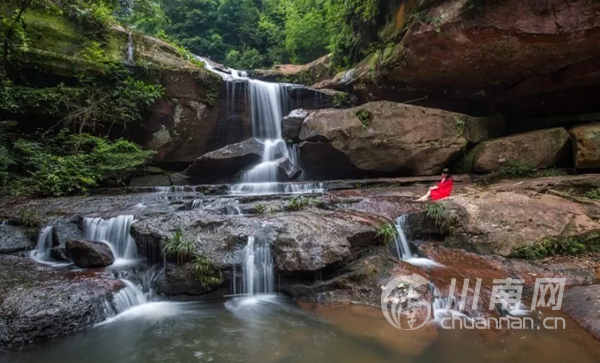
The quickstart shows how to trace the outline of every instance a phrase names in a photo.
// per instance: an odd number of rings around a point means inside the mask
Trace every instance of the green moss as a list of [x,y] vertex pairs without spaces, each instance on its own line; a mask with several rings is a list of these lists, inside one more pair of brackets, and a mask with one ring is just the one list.
[[600,188],[597,188],[586,192],[585,196],[588,198],[598,200],[600,200]]
[[356,100],[357,102],[356,96],[343,92],[339,92],[333,95],[332,102],[333,107],[338,108],[343,108],[354,107],[356,104]]
[[361,109],[356,112],[357,119],[358,118],[362,125],[362,127],[365,131],[370,125],[372,120],[372,115],[369,111],[364,109]]
[[520,247],[511,253],[509,257],[528,259],[541,259],[552,256],[574,255],[578,255],[590,252],[595,252],[600,251],[600,232],[593,232],[582,236],[562,237],[547,237],[535,243]]
[[311,199],[308,197],[302,196],[298,196],[300,197],[295,197],[291,198],[289,202],[284,208],[287,211],[298,211],[311,204]]
[[78,53],[85,45],[88,40],[77,28],[74,24],[60,14],[55,14],[34,10],[28,10],[22,16],[27,28],[28,48],[33,48],[55,52],[63,55],[72,56]]

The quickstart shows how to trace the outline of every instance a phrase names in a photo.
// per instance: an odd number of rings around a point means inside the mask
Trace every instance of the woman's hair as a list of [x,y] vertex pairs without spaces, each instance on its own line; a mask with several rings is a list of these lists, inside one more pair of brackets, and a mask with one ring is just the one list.
[[452,177],[452,174],[451,174],[449,169],[448,168],[444,168],[442,171],[442,173],[447,174],[447,177],[450,178]]

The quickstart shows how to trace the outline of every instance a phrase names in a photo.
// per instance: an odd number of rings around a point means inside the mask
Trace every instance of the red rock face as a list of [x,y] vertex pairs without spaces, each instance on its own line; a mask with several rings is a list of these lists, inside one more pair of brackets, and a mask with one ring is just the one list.
[[586,112],[597,108],[595,101],[587,95],[600,88],[600,3],[589,1],[534,0],[529,1],[509,0],[498,2],[477,0],[473,2],[485,4],[481,10],[467,10],[463,1],[444,1],[426,11],[426,19],[436,19],[430,24],[420,22],[413,24],[393,55],[376,62],[380,75],[376,83],[369,80],[367,71],[374,59],[356,67],[353,85],[367,99],[379,98],[385,88],[386,97],[397,101],[414,99],[422,95],[429,95],[427,102],[454,109],[470,102],[479,101],[490,107],[513,113],[546,114],[557,112]]

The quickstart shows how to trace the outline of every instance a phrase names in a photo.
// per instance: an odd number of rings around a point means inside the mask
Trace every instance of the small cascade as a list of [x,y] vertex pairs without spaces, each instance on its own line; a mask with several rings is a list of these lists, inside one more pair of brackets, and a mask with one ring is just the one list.
[[408,215],[404,214],[398,217],[395,221],[395,226],[397,230],[397,233],[394,239],[395,243],[396,250],[398,258],[413,265],[427,267],[443,267],[443,265],[430,259],[414,256],[411,250],[409,241],[406,236],[407,220]]
[[6,220],[2,220],[2,222],[0,224],[1,226],[5,226],[9,224],[9,221],[5,219]]
[[463,317],[467,316],[461,312],[461,308],[459,303],[455,296],[446,297],[442,297],[440,291],[434,287],[433,292],[432,311],[435,321],[439,321],[446,317],[458,316]]
[[269,243],[256,243],[254,236],[249,235],[247,245],[244,249],[244,259],[242,267],[242,284],[243,294],[251,296],[257,294],[265,294],[273,293],[274,289],[274,266]]
[[127,55],[128,63],[130,64],[134,64],[134,51],[133,40],[133,36],[132,32],[129,32],[128,36],[127,51]]
[[404,259],[402,260],[407,260],[413,258],[408,241],[405,234],[406,223],[407,215],[401,215],[396,219],[395,224],[397,230],[397,234],[395,238],[395,243],[398,255],[398,257]]
[[229,215],[241,215],[243,214],[238,204],[232,205],[230,204],[226,206],[226,214]]
[[137,257],[137,251],[135,243],[129,232],[131,224],[134,222],[134,215],[122,215],[107,220],[100,218],[84,218],[83,227],[84,238],[90,240],[98,240],[107,242],[111,247],[115,256],[115,259],[132,260]]
[[37,262],[44,263],[50,262],[50,250],[53,246],[53,236],[54,226],[45,226],[39,234],[35,249],[30,253],[30,257]]

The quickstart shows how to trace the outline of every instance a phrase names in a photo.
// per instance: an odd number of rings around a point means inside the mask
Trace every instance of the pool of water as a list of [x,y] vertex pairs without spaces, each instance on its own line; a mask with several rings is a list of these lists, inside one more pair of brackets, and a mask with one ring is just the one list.
[[566,330],[549,331],[545,330],[481,332],[465,331],[444,331],[432,325],[413,331],[405,331],[394,328],[384,319],[379,309],[357,306],[300,305],[282,295],[266,295],[257,297],[205,302],[156,302],[135,307],[91,329],[62,338],[50,340],[18,353],[0,354],[0,361],[8,363],[54,363],[75,362],[79,363],[188,362],[415,362],[579,362],[600,362],[600,343],[568,319]]

